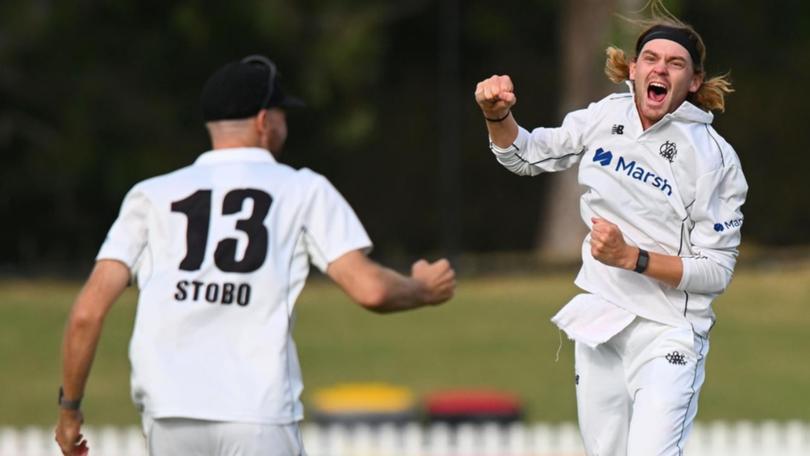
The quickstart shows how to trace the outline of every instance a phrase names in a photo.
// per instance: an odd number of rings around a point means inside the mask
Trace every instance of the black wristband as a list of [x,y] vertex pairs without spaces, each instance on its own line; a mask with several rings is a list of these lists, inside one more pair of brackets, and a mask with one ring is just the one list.
[[496,123],[504,121],[511,114],[511,110],[508,110],[506,114],[502,117],[493,119],[493,118],[484,117],[486,121]]
[[63,388],[61,385],[59,389],[58,403],[59,407],[63,409],[70,410],[79,410],[81,403],[81,398],[74,400],[68,400],[64,398],[64,393]]
[[638,273],[643,273],[647,270],[649,263],[649,253],[645,250],[639,248],[639,252],[638,257],[634,271]]

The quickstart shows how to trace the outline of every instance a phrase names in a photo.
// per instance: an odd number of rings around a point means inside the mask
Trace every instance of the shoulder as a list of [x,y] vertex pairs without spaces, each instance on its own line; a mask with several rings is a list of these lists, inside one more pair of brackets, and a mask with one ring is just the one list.
[[339,194],[339,192],[333,184],[323,175],[306,167],[295,170],[293,178],[299,191],[302,195],[306,195],[305,198],[312,198],[319,195],[324,196],[328,195]]
[[321,174],[312,170],[309,168],[304,167],[296,170],[292,170],[294,173],[294,178],[301,183],[306,184],[310,186],[317,187],[331,184],[327,178]]
[[188,165],[181,168],[162,174],[150,177],[140,181],[133,186],[131,191],[149,192],[158,190],[163,187],[169,185],[188,174],[192,168],[192,165]]
[[715,130],[712,126],[707,123],[693,124],[689,128],[691,138],[695,152],[695,157],[698,164],[698,168],[706,172],[718,169],[730,167],[740,167],[740,163],[739,158],[736,152],[729,142]]
[[633,94],[628,91],[626,92],[617,92],[610,94],[595,103],[605,108],[625,107],[626,106],[633,103]]
[[599,117],[613,114],[619,112],[626,113],[628,108],[633,104],[633,95],[629,92],[618,92],[610,94],[599,100],[590,104],[587,109],[592,117]]
[[600,102],[604,102],[606,103],[610,102],[615,103],[627,103],[632,102],[633,96],[632,92],[619,92],[613,93],[603,98]]

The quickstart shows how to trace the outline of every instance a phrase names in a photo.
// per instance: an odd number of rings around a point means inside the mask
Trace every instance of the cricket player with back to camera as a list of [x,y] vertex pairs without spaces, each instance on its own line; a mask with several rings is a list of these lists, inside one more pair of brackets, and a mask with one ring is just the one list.
[[585,292],[575,297],[551,319],[575,342],[575,374],[578,421],[588,456],[681,456],[696,414],[698,398],[703,381],[710,331],[716,320],[710,303],[728,287],[736,262],[747,186],[736,151],[712,128],[713,110],[721,111],[731,87],[725,76],[709,78],[705,70],[706,49],[700,35],[653,0],[653,18],[644,22],[632,58],[613,46],[607,49],[606,73],[613,82],[627,82],[630,92],[613,94],[583,109],[569,113],[559,128],[537,128],[530,132],[518,125],[511,110],[518,98],[510,77],[498,74],[478,83],[474,96],[485,117],[492,151],[500,164],[522,176],[565,170],[578,164],[578,181],[585,188],[580,200],[581,217],[590,230],[582,245],[582,266],[574,283]]
[[141,414],[150,456],[304,456],[298,423],[303,418],[301,373],[292,334],[295,302],[304,285],[311,262],[341,287],[354,301],[375,312],[391,312],[444,303],[453,296],[455,273],[446,260],[415,262],[408,278],[367,258],[372,244],[353,210],[326,178],[308,169],[296,170],[275,160],[286,136],[286,118],[277,108],[291,105],[291,100],[282,92],[274,63],[263,56],[251,56],[218,69],[207,81],[201,95],[202,111],[213,147],[188,167],[138,183],[129,191],[102,247],[93,270],[71,309],[63,343],[63,382],[59,398],[60,411],[55,437],[64,455],[86,454],[88,446],[81,434],[81,401],[106,312],[125,289],[136,266],[140,292],[130,349],[132,397]]

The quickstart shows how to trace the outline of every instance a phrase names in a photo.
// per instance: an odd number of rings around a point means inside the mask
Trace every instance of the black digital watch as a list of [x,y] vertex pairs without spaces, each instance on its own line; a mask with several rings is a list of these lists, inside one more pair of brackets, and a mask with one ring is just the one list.
[[644,273],[647,269],[649,264],[649,254],[646,250],[639,248],[639,252],[638,257],[635,268],[634,267],[634,272],[640,273]]

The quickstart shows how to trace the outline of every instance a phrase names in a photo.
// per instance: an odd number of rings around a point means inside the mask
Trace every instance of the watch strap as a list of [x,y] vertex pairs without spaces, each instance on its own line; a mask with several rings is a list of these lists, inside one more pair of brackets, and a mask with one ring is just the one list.
[[638,257],[635,268],[634,267],[634,272],[640,273],[644,273],[647,269],[649,264],[649,254],[646,250],[639,248],[639,252]]
[[64,397],[64,392],[63,387],[60,386],[59,390],[58,403],[59,407],[63,409],[70,410],[79,410],[81,403],[81,398],[74,400],[69,400]]

